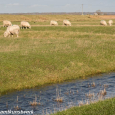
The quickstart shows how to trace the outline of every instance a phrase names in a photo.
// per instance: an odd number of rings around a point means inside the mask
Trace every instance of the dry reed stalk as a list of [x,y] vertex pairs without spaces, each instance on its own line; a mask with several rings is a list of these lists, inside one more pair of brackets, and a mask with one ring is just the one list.
[[94,93],[92,93],[88,92],[90,93],[84,95],[89,98],[90,98],[94,97]]
[[95,87],[96,86],[94,81],[91,85],[93,87]]
[[32,102],[30,102],[30,105],[33,106],[37,106],[38,105],[37,100],[36,94],[35,96],[35,100]]
[[6,102],[6,108],[8,108],[8,102]]
[[16,108],[14,105],[14,109],[16,110],[20,110],[21,109],[17,104]]
[[57,86],[56,91],[56,99],[53,99],[57,102],[63,102],[63,98],[61,96],[60,98],[61,92],[61,88],[59,93],[58,87]]
[[97,95],[98,95],[98,99],[101,100],[102,100],[107,93],[105,87],[103,91],[102,89]]
[[87,99],[86,104],[87,106],[89,103]]
[[83,101],[79,101],[79,107],[83,105],[84,105]]

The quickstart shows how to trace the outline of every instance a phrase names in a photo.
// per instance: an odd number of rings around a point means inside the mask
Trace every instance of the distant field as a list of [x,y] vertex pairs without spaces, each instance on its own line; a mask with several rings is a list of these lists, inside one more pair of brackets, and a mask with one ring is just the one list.
[[100,25],[100,20],[104,20],[103,19],[107,21],[111,19],[114,21],[115,21],[115,15],[110,15],[100,16],[86,15],[82,16],[78,15],[0,15],[0,25],[4,25],[2,23],[3,20],[9,20],[13,23],[11,24],[16,24],[20,25],[20,22],[23,21],[28,21],[31,25],[35,26],[33,25],[49,25],[51,20],[55,20],[58,21],[59,25],[62,25],[62,21],[65,19],[66,19],[70,20],[73,26],[86,25]]
[[[90,75],[101,73],[108,72],[115,70],[115,30],[114,26],[100,26],[99,23],[102,18],[108,20],[108,16],[103,17],[99,16],[88,16],[66,15],[0,15],[0,25],[2,25],[2,21],[6,19],[12,21],[13,24],[20,24],[20,21],[24,20],[28,21],[33,25],[31,29],[21,29],[20,31],[19,38],[14,37],[6,38],[3,37],[3,33],[7,29],[2,27],[0,29],[0,71],[1,69],[0,76],[0,93],[2,94],[10,91],[23,89],[24,88],[28,88],[45,85],[53,83],[62,82],[69,80],[81,78],[85,78]],[[71,21],[73,26],[70,27],[62,26],[63,19],[67,19]],[[59,21],[59,26],[48,26],[51,19]],[[115,21],[115,16],[109,16]]]

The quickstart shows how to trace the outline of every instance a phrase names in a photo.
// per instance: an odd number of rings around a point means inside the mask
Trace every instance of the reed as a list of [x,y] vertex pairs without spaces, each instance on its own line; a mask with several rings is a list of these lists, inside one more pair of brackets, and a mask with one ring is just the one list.
[[17,106],[14,106],[14,109],[17,110],[21,110],[21,109],[18,105],[17,103]]
[[8,102],[6,102],[6,107],[8,110]]
[[94,81],[91,85],[93,87],[95,87],[96,86]]
[[78,106],[79,104],[79,107],[84,105],[83,99],[81,102],[80,100]]
[[62,103],[63,102],[63,98],[61,96],[61,89],[59,90],[57,85],[56,92],[56,99],[53,99],[57,102],[61,102]]
[[37,106],[38,104],[37,100],[37,96],[35,94],[35,98],[32,103],[31,101],[29,104],[32,106]]
[[91,99],[92,98],[95,96],[94,93],[90,93],[90,91],[87,95],[86,93],[85,96]]

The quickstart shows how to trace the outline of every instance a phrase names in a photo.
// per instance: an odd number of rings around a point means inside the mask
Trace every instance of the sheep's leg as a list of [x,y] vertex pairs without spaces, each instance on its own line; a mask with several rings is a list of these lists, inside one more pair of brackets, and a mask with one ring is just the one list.
[[18,38],[19,31],[18,30],[15,34],[17,35]]
[[10,37],[12,35],[10,34],[7,36]]

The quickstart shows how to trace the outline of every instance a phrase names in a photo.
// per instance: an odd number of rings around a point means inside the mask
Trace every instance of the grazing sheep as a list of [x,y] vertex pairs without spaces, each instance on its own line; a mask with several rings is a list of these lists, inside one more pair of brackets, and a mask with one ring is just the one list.
[[70,26],[71,26],[71,24],[69,20],[63,20],[63,25]]
[[20,27],[18,25],[14,25],[12,26],[7,27],[7,29],[4,33],[4,37],[5,37],[9,36],[9,38],[11,34],[13,38],[14,33],[15,34],[17,35],[17,38],[19,33]]
[[24,28],[28,29],[26,28],[31,28],[31,26],[28,22],[24,21],[21,22],[21,26],[22,30]]
[[107,25],[107,24],[105,20],[101,20],[100,25],[108,26]]
[[50,25],[54,25],[57,26],[58,25],[57,21],[51,20],[50,23]]
[[12,25],[12,23],[10,21],[6,20],[4,20],[3,23],[3,27],[7,27]]
[[111,27],[113,23],[113,20],[109,20],[108,23]]
[[93,14],[97,16],[98,14],[99,13],[95,13]]

